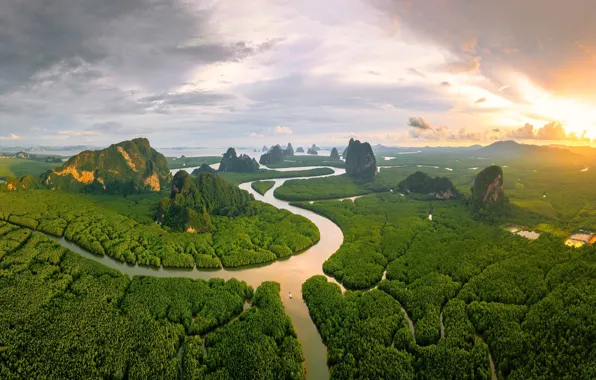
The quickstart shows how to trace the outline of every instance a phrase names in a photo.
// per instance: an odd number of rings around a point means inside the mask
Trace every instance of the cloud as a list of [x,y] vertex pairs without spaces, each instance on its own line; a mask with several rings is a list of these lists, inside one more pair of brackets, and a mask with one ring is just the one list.
[[275,134],[282,135],[290,135],[294,132],[289,127],[281,126],[276,126],[275,129]]
[[500,129],[498,128],[493,128],[492,131],[496,133],[500,133]]
[[251,108],[264,108],[271,109],[279,107],[285,110],[292,109],[303,111],[302,108],[318,109],[325,108],[335,108],[347,111],[370,109],[376,110],[388,105],[396,109],[424,112],[428,111],[445,112],[452,108],[452,103],[447,99],[438,96],[438,89],[430,86],[384,83],[357,83],[345,82],[340,78],[333,75],[324,75],[294,74],[273,79],[261,81],[239,86],[234,88],[254,103]]
[[531,124],[527,123],[522,127],[509,130],[503,130],[500,137],[503,138],[509,138],[525,140],[540,140],[563,141],[591,141],[586,136],[586,131],[580,136],[573,132],[568,134],[561,123],[556,121],[552,121],[537,129]]
[[20,138],[21,137],[13,133],[11,133],[7,136],[0,136],[0,140],[19,140]]
[[508,137],[519,139],[534,139],[535,137],[534,128],[532,124],[526,123],[523,127],[516,129],[515,129],[508,134]]
[[62,130],[58,132],[59,135],[70,136],[97,136],[99,133],[95,131],[84,131],[66,130]]
[[139,102],[145,104],[153,106],[180,106],[195,105],[210,106],[219,105],[226,102],[226,101],[234,98],[233,95],[226,94],[209,91],[200,90],[198,91],[163,93],[149,96],[139,99]]
[[545,125],[541,128],[537,130],[536,138],[542,140],[566,140],[567,136],[566,132],[562,125],[558,122],[552,122]]
[[475,54],[476,52],[476,46],[478,42],[477,38],[475,37],[471,37],[471,38],[463,42],[461,46],[461,50],[466,53],[471,54]]
[[473,57],[465,60],[454,61],[446,64],[445,68],[452,74],[477,74],[480,70],[480,65],[481,57]]
[[507,85],[501,85],[503,86],[499,87],[497,91],[500,92],[501,92],[508,89],[511,86]]
[[[594,48],[596,44],[596,25],[591,17],[585,17],[596,13],[596,3],[592,0],[574,0],[572,5],[561,0],[503,0],[499,1],[437,0],[414,1],[410,0],[366,0],[372,5],[386,14],[388,21],[398,18],[400,22],[400,34],[407,42],[421,42],[435,45],[447,51],[461,62],[470,62],[470,56],[481,57],[483,74],[495,80],[506,70],[522,73],[543,88],[561,94],[589,94],[596,97],[596,72],[593,68]],[[479,60],[472,65],[453,65],[453,72],[462,72],[467,68],[480,69]]]
[[407,71],[408,74],[422,78],[427,79],[429,78],[424,74],[418,70],[414,68],[408,68]]
[[448,126],[437,126],[431,129],[426,129],[414,128],[408,131],[408,137],[418,140],[439,141],[443,141],[447,140],[452,141],[462,141],[466,142],[473,141],[481,141],[491,139],[487,132],[472,132],[468,131],[467,127],[463,127],[457,130],[452,131]]
[[445,81],[444,81],[440,83],[441,86],[446,87],[450,87],[452,86],[449,82]]
[[475,101],[475,104],[481,104],[486,102],[488,100],[484,97],[480,98]]
[[419,129],[426,130],[432,130],[433,128],[426,120],[421,117],[410,117],[408,121],[408,126]]
[[283,39],[279,38],[275,38],[253,46],[248,45],[245,41],[241,41],[231,44],[213,43],[206,43],[202,41],[199,43],[194,43],[173,47],[169,51],[191,59],[196,63],[228,62],[239,61],[256,54],[268,51],[275,48]]

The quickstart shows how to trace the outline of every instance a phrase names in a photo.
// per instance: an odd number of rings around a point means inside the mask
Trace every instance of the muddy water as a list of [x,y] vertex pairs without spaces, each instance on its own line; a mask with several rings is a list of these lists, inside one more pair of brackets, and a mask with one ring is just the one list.
[[[329,220],[310,211],[294,207],[287,202],[274,198],[273,193],[275,189],[283,184],[287,179],[278,179],[273,187],[263,197],[252,189],[249,182],[239,186],[254,195],[255,199],[270,203],[276,207],[285,209],[310,219],[318,228],[320,232],[320,241],[305,252],[287,259],[257,266],[234,269],[203,270],[193,269],[153,268],[123,263],[106,256],[101,257],[84,250],[63,238],[54,238],[59,243],[82,256],[92,259],[131,276],[140,275],[162,277],[184,277],[205,279],[214,278],[230,279],[234,277],[247,282],[255,288],[259,286],[263,281],[275,281],[281,284],[281,297],[287,313],[291,318],[299,339],[301,342],[306,363],[307,379],[329,379],[329,371],[326,363],[327,349],[310,317],[306,306],[302,299],[301,290],[302,283],[314,275],[322,274],[322,264],[329,256],[338,250],[343,241],[343,235],[339,227]],[[335,169],[334,175],[344,174],[344,169]],[[292,293],[292,300],[288,297]],[[330,278],[333,282],[338,283]]]

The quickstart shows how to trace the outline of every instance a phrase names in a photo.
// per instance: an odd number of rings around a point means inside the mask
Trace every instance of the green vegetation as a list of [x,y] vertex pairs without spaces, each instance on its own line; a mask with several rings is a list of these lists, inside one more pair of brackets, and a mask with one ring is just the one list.
[[294,156],[294,150],[291,144],[292,143],[288,143],[287,147],[288,148],[284,149],[279,145],[272,146],[269,150],[260,157],[259,163],[262,165],[268,165],[277,164],[281,162],[285,157],[290,157]]
[[213,232],[214,228],[210,215],[219,215],[231,217],[243,215],[253,215],[256,211],[252,206],[253,197],[248,192],[241,190],[212,174],[201,174],[192,178],[186,171],[180,170],[174,177],[172,183],[172,190],[170,196],[160,200],[157,216],[158,222],[177,231],[197,232]]
[[58,163],[54,162],[49,163],[44,160],[40,160],[24,159],[0,157],[0,178],[17,177],[32,175],[30,176],[37,177],[48,170],[52,170],[62,164],[62,162]]
[[[431,203],[402,197],[396,194],[383,193],[360,198],[355,201],[307,203],[300,205],[330,218],[341,227],[344,234],[344,244],[324,265],[324,271],[338,279],[348,289],[364,289],[379,284],[378,289],[341,293],[339,287],[318,275],[303,284],[303,297],[328,349],[328,359],[333,379],[384,377],[388,378],[435,379],[490,378],[488,351],[494,360],[498,378],[524,379],[537,378],[592,378],[596,370],[596,362],[593,357],[596,320],[596,250],[593,246],[576,249],[566,247],[560,238],[545,234],[535,241],[524,239],[500,228],[475,221],[464,203],[456,201],[432,202],[432,221],[427,218]],[[410,330],[401,309],[413,320],[414,328]]]
[[191,157],[187,157],[183,156],[178,158],[174,157],[167,157],[168,165],[169,169],[177,169],[194,167],[198,167],[204,164],[209,165],[220,163],[222,156],[213,156]]
[[398,189],[405,194],[412,192],[426,194],[433,194],[434,197],[442,199],[449,199],[457,196],[458,192],[449,179],[444,177],[437,177],[433,178],[423,172],[417,171],[398,184]]
[[337,148],[334,147],[331,151],[330,156],[331,159],[335,160],[339,160],[341,159],[338,152]]
[[44,185],[52,189],[77,192],[118,194],[128,194],[146,191],[158,191],[171,182],[171,176],[166,158],[151,147],[148,140],[144,138],[138,138],[130,141],[125,141],[112,145],[105,149],[94,151],[85,151],[72,157],[61,167],[42,175],[41,180]]
[[268,170],[262,169],[257,172],[251,173],[242,173],[218,172],[218,176],[230,183],[237,184],[261,180],[282,178],[305,177],[313,177],[333,174],[334,170],[330,168],[316,168],[312,169],[289,171]]
[[[214,215],[211,219],[214,228],[212,232],[198,234],[194,233],[172,232],[152,222],[145,224],[152,207],[139,199],[102,196],[91,197],[78,194],[55,192],[47,190],[0,192],[0,219],[57,236],[63,236],[81,247],[99,255],[107,255],[121,261],[153,266],[214,268],[223,266],[232,267],[268,262],[303,251],[319,240],[319,232],[315,225],[305,218],[260,202],[251,201],[250,207],[254,214],[232,218]],[[120,214],[129,214],[134,219]]]
[[282,161],[272,164],[267,164],[267,167],[274,169],[277,168],[306,167],[315,166],[324,166],[340,168],[345,168],[345,163],[340,160],[335,160],[330,157],[322,156],[309,156],[301,155],[299,156],[285,157]]
[[483,169],[477,176],[473,185],[469,202],[470,210],[476,218],[488,221],[500,221],[509,213],[509,199],[504,195],[503,176],[503,171],[501,167],[494,165]]
[[103,194],[80,194],[81,199],[87,199],[94,204],[102,208],[109,209],[121,215],[131,218],[141,224],[151,224],[155,223],[155,218],[161,197],[165,194],[163,191],[159,193],[155,192],[139,194],[131,194],[126,196]]
[[[223,379],[234,378],[269,379],[273,378],[298,379],[303,377],[301,348],[289,319],[285,314],[279,295],[279,284],[264,282],[253,295],[253,289],[244,282],[212,279],[208,281],[177,278],[136,277],[132,280],[116,271],[72,253],[41,234],[0,222],[0,358],[0,377],[4,379],[40,378],[189,379]],[[252,306],[243,311],[244,303],[252,298]]]
[[342,175],[323,178],[305,179],[288,180],[281,186],[275,189],[274,193],[275,197],[284,200],[293,201],[314,200],[333,199],[349,197],[368,194],[376,192],[383,192],[391,190],[383,182],[381,178],[372,182],[365,182],[353,179],[344,174]]
[[218,170],[220,172],[250,173],[257,172],[259,169],[259,165],[255,159],[250,157],[246,154],[242,154],[238,157],[234,148],[229,148],[222,158]]
[[0,191],[10,191],[32,189],[38,189],[43,187],[38,177],[34,177],[30,175],[19,177],[8,177],[4,182],[0,184]]
[[259,181],[255,182],[252,182],[251,185],[252,189],[253,189],[258,193],[262,195],[263,195],[275,185],[275,181]]
[[217,171],[210,166],[204,163],[200,165],[200,167],[193,170],[191,174],[194,175],[198,175],[202,173],[216,174]]
[[372,181],[377,174],[377,170],[376,159],[369,142],[362,143],[358,140],[350,139],[348,147],[345,153],[346,163],[346,174],[350,177],[364,181]]
[[[263,282],[256,290],[251,307],[232,322],[205,336],[204,342],[207,353],[205,358],[199,336],[187,337],[183,349],[183,368],[189,368],[189,378],[200,378],[211,371],[214,379],[304,379],[304,373],[302,365],[303,359],[300,345],[290,319],[284,312],[284,308],[279,295],[280,289],[279,284],[274,282]],[[201,359],[205,364],[201,365]]]

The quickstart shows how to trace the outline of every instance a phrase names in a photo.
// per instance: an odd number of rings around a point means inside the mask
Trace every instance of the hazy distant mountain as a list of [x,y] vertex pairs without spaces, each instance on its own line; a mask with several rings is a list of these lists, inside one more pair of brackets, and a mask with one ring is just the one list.
[[555,145],[550,145],[550,147],[561,149],[565,149],[568,150],[573,153],[579,154],[591,160],[592,161],[596,160],[596,148],[595,148],[588,146],[575,146]]
[[125,194],[146,191],[158,191],[171,181],[171,176],[166,158],[150,146],[149,141],[144,138],[138,138],[130,141],[124,141],[110,146],[102,150],[84,151],[72,157],[60,167],[43,175],[42,180],[45,185],[53,189],[72,191],[103,192],[118,194]]
[[572,152],[566,147],[558,147],[521,144],[510,140],[508,141],[500,141],[479,149],[473,153],[480,157],[487,157],[529,161],[539,164],[562,166],[572,166],[581,165],[589,161],[585,156]]

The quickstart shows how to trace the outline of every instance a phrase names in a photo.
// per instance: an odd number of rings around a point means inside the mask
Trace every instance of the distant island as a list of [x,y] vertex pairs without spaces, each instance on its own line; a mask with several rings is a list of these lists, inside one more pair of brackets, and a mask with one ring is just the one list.
[[259,171],[259,165],[254,158],[250,158],[248,155],[244,154],[238,156],[234,148],[229,148],[223,156],[219,166],[218,171],[223,172],[249,173]]

